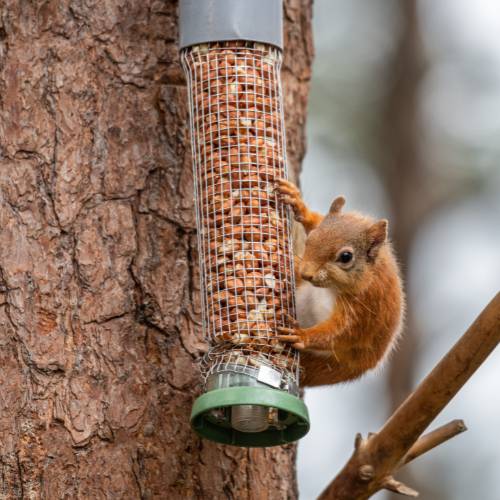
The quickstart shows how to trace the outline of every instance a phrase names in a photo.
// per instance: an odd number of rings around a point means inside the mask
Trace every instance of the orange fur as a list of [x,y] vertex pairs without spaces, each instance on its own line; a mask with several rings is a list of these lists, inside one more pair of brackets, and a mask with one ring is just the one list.
[[[302,351],[303,386],[333,384],[358,378],[367,371],[377,366],[394,344],[401,328],[404,305],[404,296],[397,263],[390,244],[387,240],[387,220],[377,221],[356,213],[341,213],[344,198],[337,198],[333,203],[329,213],[324,218],[310,211],[305,205],[297,188],[287,181],[278,181],[278,190],[284,201],[292,206],[298,220],[303,223],[308,234],[304,254],[299,266],[299,274],[315,286],[332,289],[336,297],[333,308],[328,318],[308,328],[282,329],[283,339],[292,343]],[[349,264],[342,263],[338,257],[345,250],[355,256]],[[299,280],[299,287],[304,283]]]

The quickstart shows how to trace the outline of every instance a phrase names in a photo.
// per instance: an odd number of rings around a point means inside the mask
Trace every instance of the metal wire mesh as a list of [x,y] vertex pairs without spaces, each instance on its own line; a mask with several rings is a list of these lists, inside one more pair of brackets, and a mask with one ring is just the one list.
[[239,372],[256,377],[256,368],[264,366],[280,374],[280,387],[290,390],[297,387],[299,361],[297,352],[289,346],[281,344],[276,337],[276,326],[292,327],[295,312],[293,256],[290,250],[290,219],[288,211],[278,200],[274,190],[274,179],[287,177],[283,111],[280,73],[282,52],[271,46],[249,42],[221,42],[195,46],[182,51],[181,58],[188,80],[190,119],[199,245],[204,332],[211,347],[201,367],[206,378],[215,373]]

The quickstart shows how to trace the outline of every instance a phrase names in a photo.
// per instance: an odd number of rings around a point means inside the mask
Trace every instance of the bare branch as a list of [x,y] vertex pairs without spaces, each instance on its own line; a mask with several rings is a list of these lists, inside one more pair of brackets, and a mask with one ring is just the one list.
[[[365,440],[356,440],[363,444],[357,448],[345,466],[320,496],[319,500],[361,500],[369,498],[372,494],[386,487],[387,480],[400,465],[403,459],[422,433],[455,395],[495,348],[500,340],[500,293],[498,293],[482,312],[462,337],[442,359],[411,395],[407,398],[393,414],[378,433]],[[369,470],[365,466],[372,466],[373,478],[367,481],[360,477],[360,470]],[[417,449],[424,451],[424,447],[432,443],[439,444],[436,437],[429,438],[429,434],[426,440],[421,442]]]
[[418,492],[399,481],[390,476],[382,484],[383,488],[393,492],[398,493],[405,496],[414,497],[418,497]]
[[466,431],[467,429],[463,420],[454,420],[440,427],[419,438],[406,454],[401,461],[401,466],[407,464],[428,451],[461,433]]

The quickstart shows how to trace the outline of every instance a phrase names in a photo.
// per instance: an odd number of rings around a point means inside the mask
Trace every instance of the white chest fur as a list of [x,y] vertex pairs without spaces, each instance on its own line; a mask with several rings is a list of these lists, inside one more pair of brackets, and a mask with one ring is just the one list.
[[297,289],[296,296],[297,317],[301,328],[307,328],[319,323],[328,319],[332,312],[335,304],[335,294],[331,289],[314,287],[310,282],[302,282]]

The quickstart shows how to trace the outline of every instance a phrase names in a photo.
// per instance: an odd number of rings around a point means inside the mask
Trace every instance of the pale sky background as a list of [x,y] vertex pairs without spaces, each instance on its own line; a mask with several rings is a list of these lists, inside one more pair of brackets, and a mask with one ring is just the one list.
[[[421,105],[425,152],[431,162],[454,176],[469,168],[487,180],[479,191],[438,212],[420,232],[413,250],[407,287],[409,305],[415,312],[425,335],[420,340],[421,353],[418,374],[419,381],[450,348],[500,288],[500,0],[424,0],[420,2],[421,28],[425,47],[431,66],[422,86]],[[362,153],[351,128],[370,120],[370,113],[375,113],[378,90],[373,75],[382,69],[394,45],[397,28],[396,0],[315,0],[314,21],[316,52],[308,127],[308,150],[301,179],[305,199],[314,209],[325,212],[334,196],[344,193],[349,207],[380,216],[390,216],[382,187],[373,168]],[[500,496],[498,480],[500,473],[500,350],[498,348],[433,424],[433,428],[455,418],[463,418],[470,430],[415,461],[413,486],[416,490],[427,482],[446,482],[446,500],[498,500]],[[306,390],[305,400],[311,415],[311,432],[299,443],[298,474],[301,500],[312,500],[319,494],[352,454],[354,434],[378,430],[387,417],[384,370],[350,385]],[[371,91],[366,93],[366,82],[373,81]],[[421,500],[442,500],[421,495]]]

